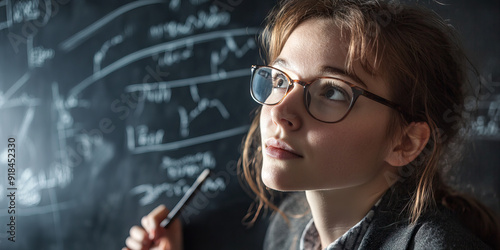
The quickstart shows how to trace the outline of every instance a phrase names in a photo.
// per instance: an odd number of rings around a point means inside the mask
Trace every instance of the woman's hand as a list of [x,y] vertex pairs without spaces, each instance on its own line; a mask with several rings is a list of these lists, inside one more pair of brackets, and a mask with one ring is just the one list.
[[126,247],[121,250],[141,250],[145,249],[164,250],[183,250],[182,241],[182,226],[179,219],[172,221],[166,229],[160,226],[161,221],[167,217],[169,210],[164,205],[160,205],[150,212],[147,216],[143,217],[141,221],[142,227],[138,226],[133,226],[130,230],[130,235],[126,240]]

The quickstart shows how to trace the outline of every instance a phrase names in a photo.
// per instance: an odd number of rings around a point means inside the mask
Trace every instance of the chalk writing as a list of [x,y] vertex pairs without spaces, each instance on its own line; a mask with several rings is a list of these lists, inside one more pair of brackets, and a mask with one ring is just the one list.
[[190,3],[194,5],[197,5],[205,3],[210,1],[212,0],[190,0]]
[[155,132],[153,131],[154,132],[149,131],[149,128],[145,125],[141,125],[136,128],[138,145],[141,146],[157,145],[162,143],[165,132],[163,129],[160,129]]
[[19,96],[14,98],[8,99],[6,99],[4,95],[1,91],[0,94],[0,109],[7,109],[17,107],[23,107],[38,106],[41,102],[40,98],[33,97],[25,93],[20,94]]
[[186,40],[186,48],[178,49],[180,50],[169,51],[165,51],[162,56],[160,55],[153,55],[153,59],[157,61],[158,66],[164,67],[166,66],[170,66],[172,65],[188,59],[192,57],[194,53],[193,52],[193,44],[190,40]]
[[94,73],[99,71],[101,68],[101,64],[105,57],[108,50],[113,46],[115,46],[123,42],[125,36],[121,35],[117,35],[112,38],[104,43],[101,47],[99,51],[94,54],[93,63],[94,61]]
[[156,131],[149,131],[149,128],[145,125],[141,125],[136,127],[128,126],[126,127],[127,132],[129,148],[131,147],[132,149],[136,147],[136,145],[140,147],[144,146],[148,146],[157,145],[162,143],[165,132],[161,129]]
[[[186,193],[190,186],[188,182],[184,179],[181,179],[176,182],[172,183],[164,183],[156,185],[150,184],[143,184],[135,187],[129,192],[133,196],[142,196],[139,200],[139,205],[144,206],[151,204],[155,202],[159,199],[162,194],[168,198],[175,197],[179,197]],[[224,191],[226,188],[226,184],[222,178],[218,178],[213,180],[209,177],[200,188],[203,192],[215,192]]]
[[[58,86],[55,82],[52,86],[54,107],[58,112],[57,128],[59,143],[57,151],[58,155],[52,164],[45,166],[39,171],[35,172],[29,165],[25,165],[19,176],[19,204],[27,207],[31,207],[39,205],[42,199],[42,191],[59,187],[63,188],[70,184],[73,179],[73,168],[86,160],[92,159],[96,166],[100,166],[105,165],[113,153],[105,149],[102,138],[83,133],[77,133],[72,129],[73,119],[66,108],[62,99],[58,92]],[[19,141],[23,143],[25,152],[37,151],[31,148],[33,143],[28,136],[27,138],[28,131],[35,131],[29,129],[34,120],[35,106],[30,106],[27,110],[17,132]],[[67,147],[67,138],[75,137],[77,152],[72,147]],[[93,165],[93,170],[97,167]]]
[[30,78],[31,73],[27,72],[23,75],[23,76],[14,83],[6,92],[2,94],[0,92],[0,107],[1,107],[8,102],[10,98],[27,82]]
[[[77,33],[59,44],[59,48],[66,52],[70,51],[74,49],[93,35],[99,30],[107,24],[113,20],[124,14],[137,8],[154,4],[159,4],[164,2],[161,0],[140,0],[128,4],[121,7],[115,10]],[[171,1],[176,3],[178,1]]]
[[472,129],[475,135],[480,136],[484,138],[500,138],[500,125],[499,127],[500,119],[500,95],[498,95],[492,99],[494,100],[483,104],[487,105],[486,112],[483,113],[477,116],[473,123]]
[[185,107],[178,107],[178,114],[179,112],[181,126],[180,131],[181,136],[186,137],[189,135],[189,127],[190,123],[198,117],[201,113],[210,108],[216,108],[222,117],[222,118],[227,119],[229,118],[229,114],[227,110],[220,100],[216,99],[210,99],[204,98],[197,100],[194,98],[198,106],[188,112]]
[[475,127],[474,125],[475,134],[481,136],[494,136],[499,134],[499,128],[498,123],[492,120],[488,121],[486,117],[484,116],[478,116],[475,122],[474,123]]
[[242,134],[248,131],[249,126],[244,126],[238,127],[201,136],[191,138],[182,140],[169,142],[156,145],[138,146],[135,140],[135,131],[133,127],[127,126],[126,133],[127,131],[127,146],[130,151],[135,154],[140,154],[144,153],[175,150],[195,145],[214,141],[230,137],[237,135]]
[[[205,111],[212,108],[216,109],[223,119],[227,119],[231,116],[223,103],[217,99],[201,98],[198,92],[197,84],[208,83],[212,83],[220,79],[228,79],[240,77],[249,75],[248,69],[242,69],[228,72],[223,76],[216,74],[166,82],[137,84],[127,86],[125,92],[140,92],[142,96],[151,96],[152,91],[156,89],[158,98],[155,102],[165,101],[166,102],[170,101],[171,95],[170,88],[189,86],[192,100],[196,103],[196,106],[190,110],[181,106],[178,107],[178,111],[180,123],[180,129],[179,134],[183,137],[189,136],[189,126],[195,119]],[[135,128],[131,126],[127,126],[127,143],[129,150],[138,153],[161,150],[171,150],[180,148],[198,143],[207,142],[211,140],[216,140],[241,133],[245,132],[245,127],[236,128],[228,133],[222,132],[183,141],[181,144],[177,141],[160,144],[139,145],[137,141]],[[151,102],[151,98],[142,98],[142,100]]]
[[166,23],[152,26],[149,30],[149,36],[154,39],[164,38],[174,38],[178,36],[192,34],[194,31],[203,29],[210,30],[214,29],[221,26],[227,25],[230,21],[230,13],[220,11],[216,6],[211,6],[208,13],[202,10],[198,12],[196,16],[194,15],[189,15],[183,24],[175,20],[167,22]]
[[34,1],[30,0],[32,1],[17,1],[13,6],[12,10],[13,14],[12,15],[12,19],[15,23],[19,23],[23,21],[35,20],[36,19],[40,16],[40,12],[38,8],[39,6],[39,1]]
[[495,97],[496,100],[495,100],[489,103],[488,114],[488,115],[490,118],[492,120],[496,122],[500,121],[500,95],[499,95]]
[[28,66],[29,68],[42,67],[47,60],[54,58],[56,52],[52,49],[47,49],[42,46],[33,47],[33,37],[30,36],[27,41],[28,62]]
[[10,0],[3,0],[1,1],[0,2],[0,13],[5,13],[5,15],[0,15],[0,18],[6,17],[4,19],[0,19],[0,30],[5,29],[11,27],[12,23],[12,14]]
[[225,190],[227,186],[227,182],[225,181],[223,177],[218,177],[214,179],[207,179],[204,184],[204,185],[201,186],[200,190],[205,193],[210,192],[224,191]]
[[182,179],[174,183],[163,183],[158,185],[146,184],[140,185],[134,188],[129,192],[133,195],[137,195],[144,194],[144,196],[139,200],[139,204],[143,206],[150,204],[157,200],[162,193],[165,193],[165,196],[169,197],[180,196],[184,193],[189,189],[189,185],[187,184],[185,179]]
[[[13,5],[11,0],[4,0],[0,2],[0,10],[5,7],[5,20],[0,20],[0,30],[11,27],[14,24],[25,22],[36,22],[36,26],[40,27],[47,24],[52,14],[52,0],[44,0],[42,5],[39,0],[27,0],[25,1],[21,0],[15,1]],[[33,29],[34,25],[32,23],[30,29]]]
[[[227,72],[223,75],[219,74],[210,74],[208,75],[189,78],[182,79],[163,82],[147,83],[143,83],[130,85],[125,88],[125,92],[131,93],[134,92],[141,92],[140,96],[146,96],[156,90],[159,92],[154,92],[153,97],[160,93],[160,99],[164,102],[169,102],[171,95],[171,89],[175,88],[188,86],[208,83],[212,83],[219,80],[223,80],[236,78],[241,77],[248,76],[250,73],[249,69],[245,68],[246,69],[241,69]],[[159,103],[155,98],[147,98],[148,101]]]
[[188,177],[194,177],[200,173],[203,169],[208,168],[214,169],[216,162],[212,152],[208,151],[206,152],[200,152],[193,155],[188,155],[183,157],[179,159],[174,159],[168,156],[164,156],[160,168],[166,169],[168,177],[172,179],[178,179]]
[[179,10],[181,2],[181,0],[170,0],[169,7],[172,10]]
[[167,103],[171,100],[172,93],[171,89],[166,87],[167,86],[159,86],[158,88],[154,90],[150,90],[145,92],[145,100],[150,102],[159,104],[162,103]]
[[[17,181],[18,186],[19,198],[19,204],[28,207],[32,207],[37,205],[41,203],[42,197],[41,192],[44,190],[59,187],[64,187],[70,183],[72,179],[71,173],[70,169],[62,167],[62,165],[56,165],[46,171],[42,171],[37,174],[35,174],[33,170],[29,168],[22,170]],[[2,200],[1,196],[0,200]]]
[[252,38],[247,39],[246,43],[239,47],[232,36],[228,36],[224,39],[226,40],[226,45],[218,51],[212,51],[211,56],[210,64],[212,73],[224,73],[224,70],[220,71],[219,67],[227,58],[230,53],[234,53],[237,58],[242,58],[249,50],[257,48],[254,39]]
[[[39,244],[42,248],[49,245],[54,249],[69,249],[80,246],[94,247],[82,242],[83,235],[93,228],[114,238],[118,232],[102,224],[114,224],[116,207],[131,200],[141,206],[161,201],[168,203],[180,198],[191,185],[194,177],[205,168],[215,169],[220,157],[223,167],[229,152],[218,152],[228,146],[212,147],[204,144],[244,134],[249,129],[243,118],[237,118],[230,104],[236,97],[238,89],[232,82],[247,82],[250,70],[233,61],[239,58],[255,56],[247,52],[257,48],[246,41],[254,38],[259,29],[232,20],[232,13],[215,6],[214,0],[138,0],[125,2],[53,0],[0,0],[0,30],[8,35],[1,45],[12,45],[13,49],[1,50],[6,58],[11,58],[0,73],[0,114],[13,117],[2,124],[0,135],[14,134],[19,143],[23,159],[27,159],[16,172],[17,185],[22,188],[15,194],[20,216],[41,222],[49,230]],[[212,193],[209,198],[214,202],[218,192],[226,190],[229,178],[213,175],[200,188],[202,192]],[[145,169],[140,183],[130,184],[130,175],[141,161],[148,165],[155,162],[157,169]],[[20,228],[19,236],[26,240],[28,248],[33,248],[38,229]],[[82,225],[82,234],[69,233],[64,219],[75,214],[75,223]],[[205,126],[205,118],[218,120],[214,126]],[[130,209],[118,217],[133,219]],[[246,104],[237,112],[246,112],[250,107]],[[0,203],[5,203],[5,193],[0,193]],[[215,62],[217,70],[211,72],[210,63]],[[157,176],[159,180],[153,183],[150,176]],[[5,157],[0,147],[0,159]],[[5,189],[0,181],[0,192]],[[117,248],[107,243],[106,248]],[[59,11],[63,14],[52,19]],[[5,131],[5,124],[12,128]]]
[[473,119],[472,130],[473,135],[481,139],[492,140],[500,140],[500,96],[498,93],[500,89],[500,83],[498,80],[494,80],[492,74],[488,74],[480,77],[481,84],[476,89],[475,93],[476,95],[470,98],[466,99],[466,107],[472,107],[473,111],[476,107],[478,110],[476,116],[471,118]]
[[[188,38],[177,39],[177,40],[160,44],[145,48],[127,55],[119,59],[102,69],[96,72],[74,86],[69,92],[68,99],[76,99],[76,96],[95,82],[120,69],[136,61],[159,53],[165,51],[173,50],[177,48],[185,47],[187,41],[191,41],[194,44],[202,43],[215,40],[221,37],[242,36],[247,36],[256,34],[259,30],[255,28],[246,28],[244,29],[237,29],[222,31],[215,31],[198,35],[195,35]],[[219,63],[222,61],[220,58],[216,61]]]

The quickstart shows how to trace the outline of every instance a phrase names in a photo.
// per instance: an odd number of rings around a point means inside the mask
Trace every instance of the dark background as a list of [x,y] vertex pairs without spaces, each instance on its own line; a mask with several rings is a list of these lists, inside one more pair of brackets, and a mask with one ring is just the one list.
[[[140,218],[161,203],[173,207],[203,168],[211,168],[213,173],[181,216],[185,226],[186,249],[260,249],[266,226],[265,219],[249,229],[241,223],[252,200],[240,186],[236,172],[241,140],[250,122],[252,111],[256,106],[248,94],[249,66],[261,62],[256,37],[265,15],[275,1],[178,0],[104,1],[37,0],[24,1],[0,0],[0,154],[0,249],[118,249],[122,247],[130,227],[140,222]],[[430,1],[418,2],[437,11],[459,30],[472,60],[480,71],[484,86],[469,142],[453,179],[462,189],[472,192],[495,210],[499,211],[500,174],[498,168],[500,164],[500,73],[499,50],[500,4],[495,0],[469,1],[447,1],[443,5]],[[16,243],[8,241],[8,224],[7,140],[10,136],[16,139]]]

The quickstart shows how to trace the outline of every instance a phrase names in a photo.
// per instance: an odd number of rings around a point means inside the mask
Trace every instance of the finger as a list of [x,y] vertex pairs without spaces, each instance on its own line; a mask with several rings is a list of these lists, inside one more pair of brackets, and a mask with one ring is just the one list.
[[161,241],[158,247],[159,250],[161,250],[172,249],[171,242],[169,241]]
[[169,210],[163,205],[159,205],[146,216],[141,220],[141,222],[144,228],[149,234],[150,239],[154,239],[156,231],[160,223],[167,217]]
[[[169,224],[168,229],[161,228],[156,232],[160,234],[158,235],[158,239],[155,238],[155,243],[158,247],[159,248],[154,248],[159,250],[176,249],[183,249],[182,238],[182,229],[181,222],[179,219],[175,219]],[[164,235],[167,234],[169,238],[163,238],[162,235]]]
[[146,249],[148,249],[141,244],[141,243],[136,241],[130,237],[128,237],[125,242],[127,247],[130,249],[139,250]]
[[149,236],[147,232],[142,228],[138,226],[133,226],[130,230],[129,232],[130,236],[134,241],[138,242],[142,245],[146,246],[150,244],[152,242],[149,240]]
[[148,214],[148,217],[152,219],[155,225],[159,225],[167,216],[169,212],[169,211],[164,205],[160,205],[157,207],[152,211]]

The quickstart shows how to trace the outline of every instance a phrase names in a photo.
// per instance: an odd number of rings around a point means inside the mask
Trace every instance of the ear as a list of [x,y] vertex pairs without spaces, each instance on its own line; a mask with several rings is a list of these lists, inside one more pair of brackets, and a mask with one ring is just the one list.
[[407,126],[403,132],[402,136],[397,140],[395,142],[386,158],[386,162],[393,166],[402,166],[406,165],[414,160],[421,152],[427,143],[429,139],[430,135],[430,130],[429,125],[425,122],[412,122]]

